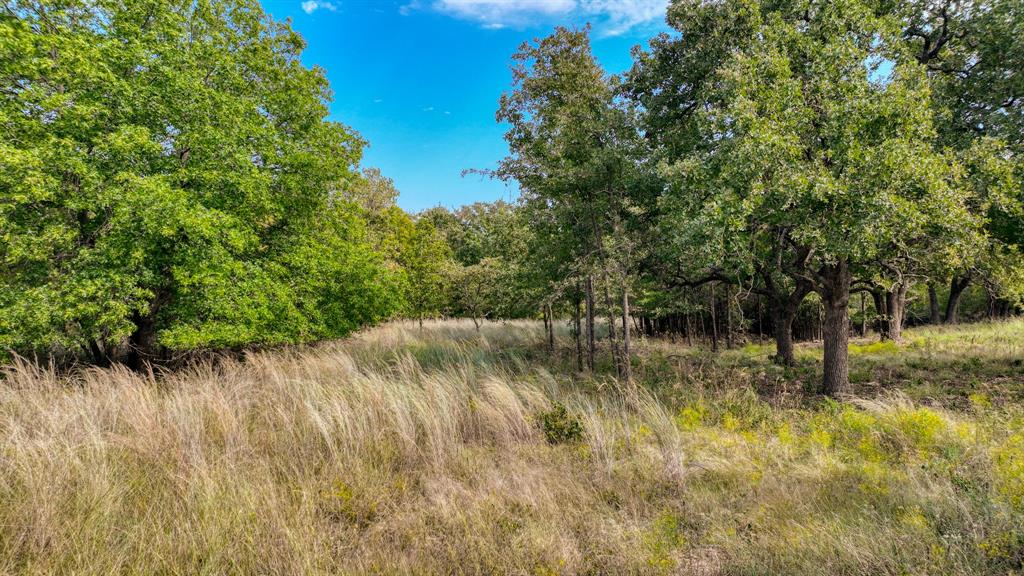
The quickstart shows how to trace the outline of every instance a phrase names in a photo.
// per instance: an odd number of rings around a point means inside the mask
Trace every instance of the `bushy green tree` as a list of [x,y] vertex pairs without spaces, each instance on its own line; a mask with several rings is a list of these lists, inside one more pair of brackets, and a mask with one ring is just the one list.
[[[510,124],[506,136],[511,154],[501,162],[498,175],[520,182],[523,207],[534,230],[531,269],[545,285],[541,291],[547,304],[584,283],[588,288],[587,325],[592,327],[596,301],[599,297],[608,318],[609,338],[616,367],[629,380],[629,332],[616,328],[620,312],[623,328],[628,327],[629,281],[636,246],[633,225],[651,204],[642,154],[643,143],[637,132],[632,109],[616,95],[618,80],[607,76],[592,54],[588,31],[557,28],[554,33],[533,43],[524,43],[513,57],[513,89],[502,96],[497,118]],[[621,355],[616,333],[623,335]],[[601,289],[596,298],[592,292],[595,284]]]
[[171,349],[301,341],[344,334],[365,322],[384,317],[400,302],[386,294],[390,279],[367,241],[355,208],[331,198],[351,180],[364,142],[345,126],[326,120],[330,90],[322,70],[304,68],[299,58],[305,43],[287,24],[272,20],[254,0],[182,0],[32,2],[15,0],[0,7],[0,347],[23,351],[86,351],[98,359],[117,354],[126,341],[135,362]]
[[[779,3],[728,0],[713,7],[748,23],[754,31],[750,41],[723,58],[693,120],[698,142],[662,170],[672,187],[670,221],[680,235],[714,240],[714,253],[726,257],[747,253],[757,262],[767,254],[756,245],[779,246],[778,269],[793,281],[805,283],[820,295],[825,311],[824,390],[835,395],[847,391],[848,300],[853,277],[892,249],[909,249],[924,237],[966,238],[977,233],[978,221],[967,208],[969,195],[954,156],[935,149],[936,134],[929,107],[930,89],[922,67],[910,57],[890,20],[878,17],[870,3],[856,0]],[[720,55],[713,46],[708,58]],[[882,62],[892,67],[884,74]]]
[[[970,285],[979,281],[1002,298],[1018,302],[1021,296],[1020,283],[1012,279],[1024,276],[1024,264],[1019,256],[1024,243],[1021,205],[1024,201],[1024,176],[1021,172],[1021,155],[1024,151],[1024,78],[1019,71],[1024,69],[1024,4],[1017,0],[912,0],[881,4],[886,13],[898,18],[911,53],[926,69],[934,94],[932,103],[942,144],[959,152],[981,199],[972,206],[975,213],[986,221],[986,243],[974,245],[974,257],[931,268],[932,282],[949,281],[949,297],[946,304],[945,322],[956,323],[960,297]],[[1005,176],[1015,168],[1009,166],[1016,165],[1015,182],[1007,188]]]
[[422,326],[424,318],[440,315],[447,303],[454,263],[451,257],[451,248],[429,218],[418,218],[415,223],[404,249],[401,263],[407,275],[407,296],[408,314]]

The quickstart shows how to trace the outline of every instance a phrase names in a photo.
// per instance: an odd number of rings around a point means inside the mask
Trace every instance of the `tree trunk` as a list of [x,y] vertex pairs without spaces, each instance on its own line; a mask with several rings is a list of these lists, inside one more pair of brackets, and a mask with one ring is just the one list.
[[878,288],[871,291],[873,301],[875,309],[875,330],[878,332],[881,339],[886,339],[886,330],[887,328],[885,319],[886,313],[886,304],[883,292]]
[[[631,340],[629,322],[629,294],[628,287],[623,285],[622,314],[622,324],[623,330],[622,337],[623,343],[622,366],[623,377],[630,386],[633,384],[632,379],[630,348]],[[635,398],[636,394],[636,389],[631,389],[631,393]]]
[[779,364],[785,366],[791,366],[795,365],[794,345],[792,335],[792,326],[795,315],[796,314],[784,307],[778,307],[773,310],[773,325],[776,348],[776,354],[775,361]]
[[710,287],[710,307],[712,336],[712,352],[718,352],[718,329],[717,322],[716,299],[716,293],[714,284],[712,283]]
[[758,342],[762,341],[764,333],[763,330],[763,300],[761,296],[757,296],[757,322],[758,330],[757,328]]
[[942,320],[939,303],[936,287],[933,282],[929,281],[927,286],[929,301],[930,323],[933,325],[941,324]]
[[133,370],[141,370],[151,361],[157,359],[156,323],[152,312],[145,315],[135,312],[132,317],[136,328],[129,337],[129,348],[126,363]]
[[578,291],[578,284],[577,287],[577,293],[574,304],[574,335],[576,351],[577,369],[578,372],[583,372],[583,348],[581,334],[581,304]]
[[865,300],[866,300],[864,292],[860,292],[860,305],[861,327],[860,334],[863,338],[867,336],[867,324],[866,311]]
[[726,336],[727,348],[732,350],[734,347],[734,335],[732,299],[732,289],[728,285],[726,288],[726,296],[725,300],[727,316]]
[[551,304],[546,305],[546,316],[548,319],[548,345],[549,351],[554,352],[555,348],[555,329],[553,311]]
[[898,342],[902,341],[902,329],[905,317],[905,312],[906,296],[910,285],[906,282],[901,282],[893,287],[893,289],[886,292],[886,308],[887,312],[886,321],[886,336],[893,341]]
[[820,292],[825,310],[825,320],[823,328],[824,352],[823,383],[823,392],[834,397],[846,394],[850,391],[848,352],[849,328],[848,309],[851,281],[851,276],[848,263],[840,260],[837,264],[826,266],[823,272],[825,280]]
[[945,315],[945,324],[956,324],[958,321],[958,311],[961,298],[964,291],[969,285],[971,280],[971,276],[967,275],[960,277],[954,275],[951,281],[949,296],[947,303]]
[[106,352],[102,343],[94,339],[90,339],[88,346],[91,363],[96,366],[107,367],[110,365],[110,358]]
[[588,369],[592,372],[595,368],[595,348],[596,344],[595,335],[594,294],[592,276],[588,276],[586,286],[586,313],[587,335],[587,363]]
[[611,350],[612,364],[616,367],[617,375],[621,377],[621,372],[620,357],[617,337],[616,322],[613,303],[611,296],[607,273],[604,276],[604,296],[607,312],[608,337]]

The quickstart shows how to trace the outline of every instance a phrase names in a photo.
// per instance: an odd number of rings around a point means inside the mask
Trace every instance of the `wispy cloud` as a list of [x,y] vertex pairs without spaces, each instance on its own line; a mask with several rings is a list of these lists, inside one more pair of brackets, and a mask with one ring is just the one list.
[[460,18],[476,21],[487,28],[498,28],[527,25],[538,17],[561,15],[572,12],[576,7],[576,0],[436,0],[433,5],[434,10]]
[[567,20],[573,22],[592,21],[600,35],[617,35],[625,33],[637,26],[645,25],[663,18],[668,0],[436,0],[427,7],[421,0],[412,0],[400,8],[401,13],[406,15],[416,10],[427,8],[458,18],[477,22],[484,28],[494,29],[510,27],[527,27],[533,25]]
[[333,2],[325,0],[306,0],[301,3],[302,10],[307,14],[311,14],[318,10],[336,11],[337,7]]
[[587,14],[605,18],[601,32],[606,35],[620,35],[635,27],[662,20],[665,16],[668,0],[581,0],[580,7]]

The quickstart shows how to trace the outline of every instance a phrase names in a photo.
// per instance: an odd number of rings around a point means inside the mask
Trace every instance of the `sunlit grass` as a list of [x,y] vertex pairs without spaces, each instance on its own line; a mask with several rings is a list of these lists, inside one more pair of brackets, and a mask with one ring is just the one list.
[[166,374],[145,375],[114,368],[61,375],[23,363],[6,368],[0,388],[0,573],[202,573],[315,574],[414,573],[625,574],[1005,574],[1021,571],[1024,557],[1024,417],[1019,400],[1022,321],[964,327],[910,330],[898,346],[858,341],[852,357],[859,398],[838,404],[815,394],[817,349],[801,344],[799,367],[784,370],[767,362],[768,347],[755,344],[718,355],[656,340],[637,341],[636,372],[646,391],[638,411],[627,408],[612,377],[576,375],[567,331],[560,331],[559,352],[551,357],[543,347],[543,327],[533,322],[487,323],[478,334],[470,322],[389,325],[344,341],[303,349],[252,354],[243,361],[224,360]]

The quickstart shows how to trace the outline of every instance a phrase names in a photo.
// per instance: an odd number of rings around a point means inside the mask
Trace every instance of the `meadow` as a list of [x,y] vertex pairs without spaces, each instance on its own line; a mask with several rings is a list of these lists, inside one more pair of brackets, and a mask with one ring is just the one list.
[[642,391],[639,407],[628,404],[608,365],[589,375],[576,373],[571,336],[561,329],[551,354],[540,322],[485,323],[478,332],[469,321],[392,323],[337,342],[207,360],[174,371],[85,368],[68,374],[20,360],[4,368],[0,382],[0,574],[732,574],[1017,574],[1024,569],[1024,320],[1006,322],[908,330],[901,345],[856,339],[851,346],[851,377],[856,395],[839,401],[817,395],[821,350],[814,342],[798,346],[796,368],[780,368],[770,363],[771,346],[754,343],[717,354],[665,340],[643,339],[635,344],[634,373]]

